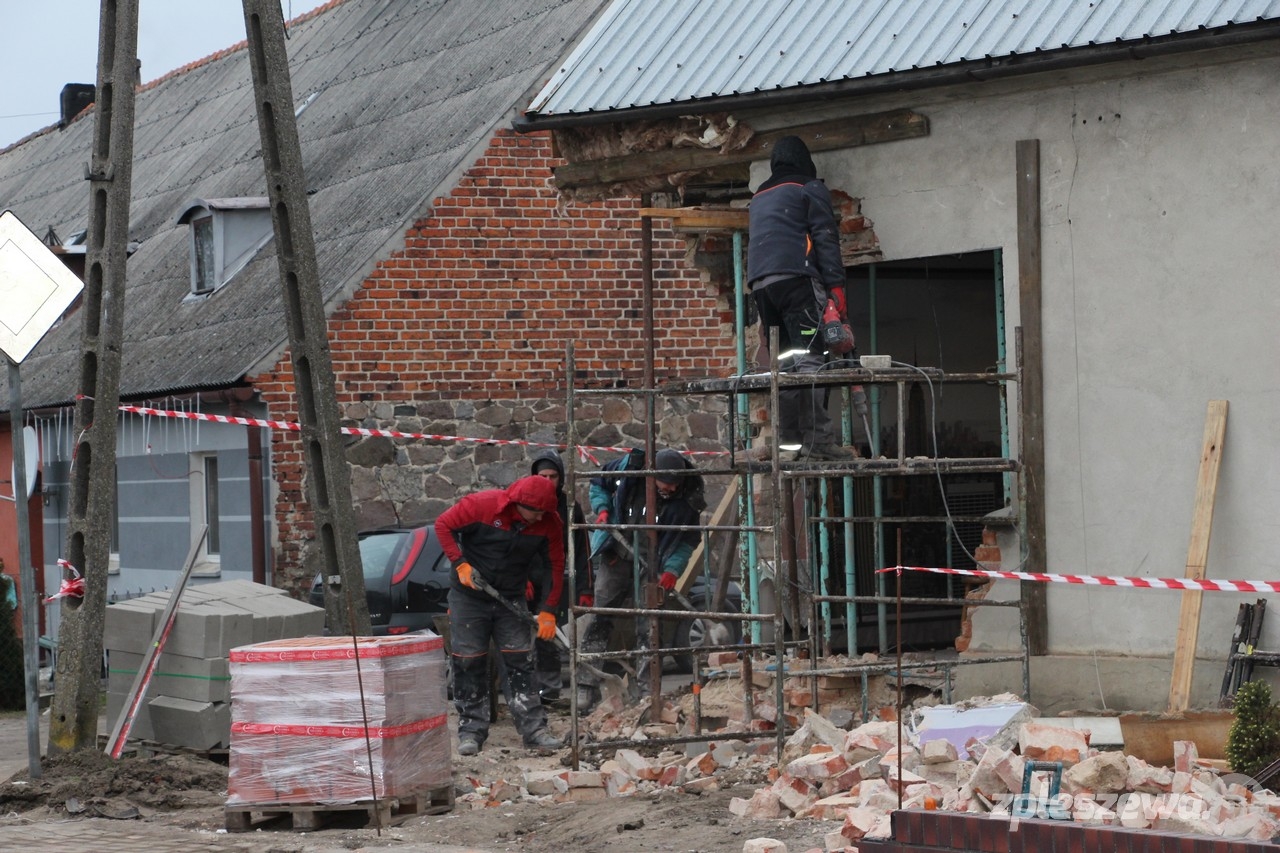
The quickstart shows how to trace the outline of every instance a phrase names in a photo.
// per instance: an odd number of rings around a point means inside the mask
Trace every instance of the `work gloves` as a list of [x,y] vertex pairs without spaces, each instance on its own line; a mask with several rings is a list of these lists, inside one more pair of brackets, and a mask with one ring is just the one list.
[[589,593],[584,593],[579,595],[578,600],[578,606],[583,607],[592,607],[594,604],[594,596]]
[[609,521],[609,509],[602,509],[599,513],[595,520],[595,524],[607,524]]
[[677,577],[673,572],[666,571],[661,574],[658,580],[659,587],[669,592],[675,588],[677,581]]
[[553,613],[543,611],[537,615],[537,639],[545,641],[551,640],[555,637],[556,629],[556,619]]
[[473,568],[469,563],[464,561],[457,566],[456,570],[459,580],[464,586],[475,589],[477,588],[472,581],[472,576]]

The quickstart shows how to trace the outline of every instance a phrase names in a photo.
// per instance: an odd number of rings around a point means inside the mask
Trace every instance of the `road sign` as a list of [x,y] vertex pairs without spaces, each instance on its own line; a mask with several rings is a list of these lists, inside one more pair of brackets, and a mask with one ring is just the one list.
[[6,210],[0,214],[0,349],[16,364],[20,364],[82,291],[83,283],[12,211]]

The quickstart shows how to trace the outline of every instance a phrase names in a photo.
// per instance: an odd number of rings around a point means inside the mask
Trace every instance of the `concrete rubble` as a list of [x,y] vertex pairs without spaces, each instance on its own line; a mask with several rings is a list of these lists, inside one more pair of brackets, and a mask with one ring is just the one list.
[[[1049,817],[1087,824],[1180,831],[1215,837],[1267,840],[1280,833],[1280,797],[1242,777],[1222,774],[1218,762],[1200,761],[1194,742],[1177,742],[1173,767],[1158,767],[1123,752],[1092,747],[1090,730],[1038,717],[1037,710],[1009,693],[952,706],[935,705],[936,697],[925,697],[900,726],[891,707],[880,707],[877,718],[857,725],[844,707],[822,713],[788,704],[786,721],[795,728],[777,761],[775,739],[733,740],[724,735],[774,729],[778,716],[771,690],[754,691],[751,717],[746,716],[740,681],[732,688],[737,703],[700,692],[706,741],[662,748],[644,746],[649,738],[693,735],[690,695],[664,704],[658,724],[639,723],[648,703],[599,707],[583,721],[584,739],[630,739],[637,745],[580,770],[527,772],[520,784],[501,782],[460,798],[461,806],[486,807],[503,798],[535,798],[553,804],[676,791],[694,795],[729,787],[752,786],[753,793],[731,799],[729,813],[743,820],[761,822],[805,820],[830,823],[824,846],[803,853],[856,850],[859,839],[889,837],[891,813],[897,809],[933,809],[988,814],[994,819]],[[1052,773],[1038,770],[1029,776],[1030,792],[1022,795],[1028,761],[1061,764],[1060,788],[1055,799],[1047,797]],[[746,842],[743,850],[785,853],[786,845],[763,834]],[[709,719],[719,724],[714,732],[705,727]],[[763,661],[752,670],[768,672]]]

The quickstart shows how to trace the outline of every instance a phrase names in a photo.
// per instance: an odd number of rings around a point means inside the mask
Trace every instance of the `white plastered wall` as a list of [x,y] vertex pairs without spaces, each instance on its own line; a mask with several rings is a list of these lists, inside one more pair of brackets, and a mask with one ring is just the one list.
[[[1019,316],[1015,148],[1018,139],[1040,140],[1046,531],[1048,565],[1027,570],[1110,576],[1182,577],[1185,569],[1207,402],[1225,398],[1230,406],[1207,571],[1207,577],[1280,580],[1280,248],[1276,219],[1280,206],[1280,49],[1195,55],[1030,80],[880,97],[842,108],[853,115],[906,106],[928,116],[931,132],[925,138],[815,154],[818,170],[829,185],[862,199],[862,212],[874,225],[886,261],[1003,248],[1010,360]],[[1181,599],[1179,592],[1100,589],[1053,584],[1048,595],[1049,652],[1172,658]],[[1197,654],[1224,659],[1239,604],[1265,595],[1206,593],[1203,603]],[[1003,608],[985,608],[975,619],[972,651],[1017,649],[1016,619]],[[836,115],[829,107],[768,118],[779,125],[816,121]],[[1280,614],[1263,633],[1263,647],[1280,649]],[[995,596],[1017,596],[1016,584],[1002,581]],[[1018,568],[1018,555],[1006,548],[1006,568]]]

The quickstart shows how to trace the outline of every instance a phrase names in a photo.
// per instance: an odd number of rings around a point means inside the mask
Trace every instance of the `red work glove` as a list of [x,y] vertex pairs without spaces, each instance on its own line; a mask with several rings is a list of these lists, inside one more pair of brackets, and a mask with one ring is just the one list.
[[840,319],[847,323],[848,317],[847,308],[846,293],[844,287],[837,287],[828,291],[828,298],[835,303],[835,306]]
[[675,588],[677,581],[677,576],[673,573],[668,571],[662,573],[658,580],[658,583],[660,587],[667,591],[671,591]]
[[464,561],[458,565],[456,570],[459,580],[463,585],[474,589],[476,588],[472,581],[472,577],[473,567],[468,563]]
[[535,596],[535,590],[534,586],[531,581],[528,581],[526,585],[525,597],[527,601],[533,601]]
[[579,595],[578,602],[578,606],[583,607],[592,607],[594,604],[594,596],[589,593],[584,593]]
[[545,611],[539,613],[537,617],[537,639],[545,641],[551,640],[555,637],[556,629],[556,620],[554,614]]
[[607,524],[609,521],[609,509],[602,509],[599,513],[595,520],[595,524]]

